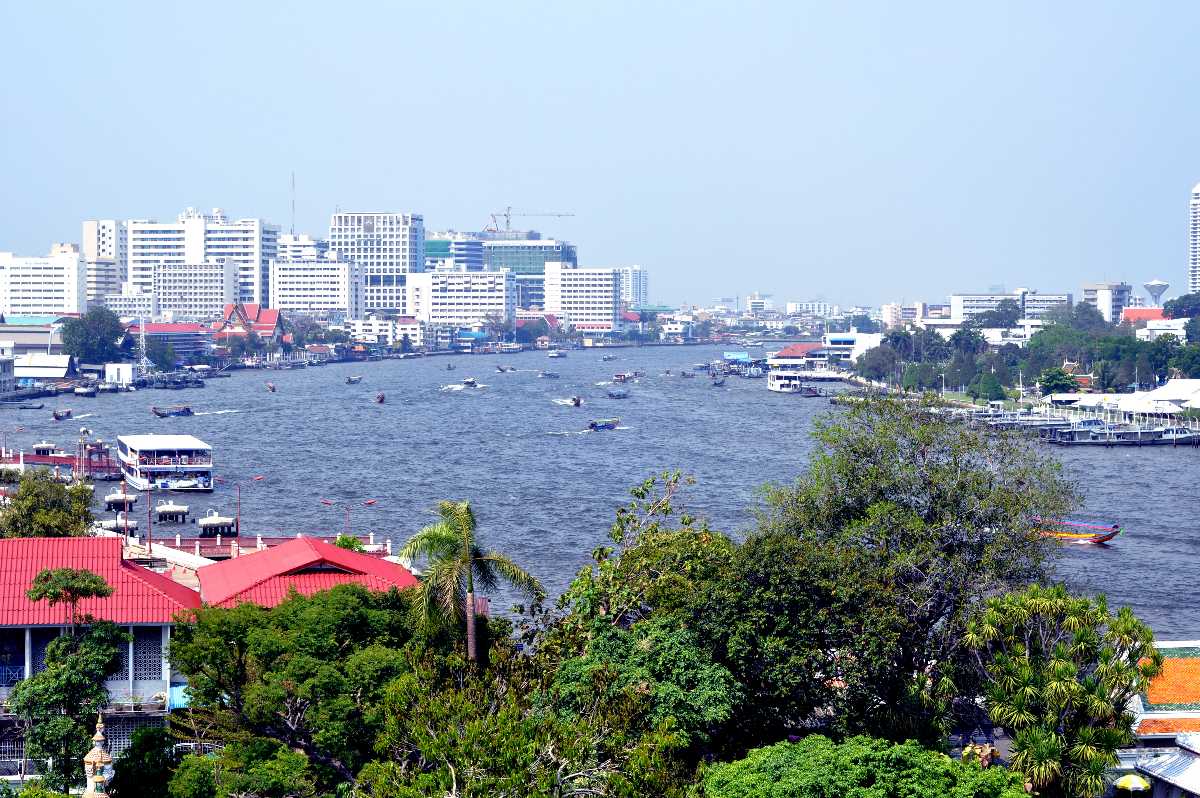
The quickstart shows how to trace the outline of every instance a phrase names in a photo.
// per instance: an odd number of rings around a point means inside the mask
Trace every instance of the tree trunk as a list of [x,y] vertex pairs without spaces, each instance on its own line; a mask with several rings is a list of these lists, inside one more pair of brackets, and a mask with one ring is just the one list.
[[469,662],[475,662],[477,659],[477,647],[475,623],[475,608],[474,593],[469,590],[466,594],[466,625],[467,647],[467,654]]

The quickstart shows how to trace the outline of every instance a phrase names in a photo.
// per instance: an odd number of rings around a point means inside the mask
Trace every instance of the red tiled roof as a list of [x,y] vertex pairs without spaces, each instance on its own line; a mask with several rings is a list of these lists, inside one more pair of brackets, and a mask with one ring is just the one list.
[[1147,698],[1150,705],[1171,705],[1200,704],[1200,657],[1179,657],[1165,656],[1163,663],[1163,670],[1159,675],[1153,678],[1147,692]]
[[286,599],[292,588],[305,596],[343,584],[359,584],[372,590],[384,591],[394,587],[402,589],[418,585],[416,578],[404,567],[373,556],[348,550],[312,538],[302,537],[268,549],[205,566],[198,570],[202,598],[207,604],[215,606],[232,606],[248,602],[270,607]]
[[1135,323],[1140,321],[1161,320],[1166,318],[1163,308],[1138,308],[1128,307],[1123,309],[1121,318],[1122,322],[1131,323]]
[[227,329],[235,325],[242,327],[242,318],[243,313],[249,328],[256,333],[264,333],[273,334],[280,323],[279,311],[275,309],[262,307],[257,304],[226,304],[223,309],[222,320],[213,324],[213,329],[218,331],[218,337],[243,334],[241,329]]
[[[203,324],[196,323],[145,323],[145,331],[149,334],[188,333],[207,333],[211,331]],[[128,328],[129,332],[135,334],[140,332],[139,324],[134,323]]]
[[79,605],[80,613],[121,624],[169,624],[178,612],[200,606],[200,594],[166,577],[123,559],[120,538],[83,538],[21,538],[0,540],[0,626],[62,625],[68,622],[70,608],[61,604],[54,607],[43,601],[31,602],[25,594],[37,573],[43,569],[68,567],[89,570],[103,577],[115,591],[110,597],[84,600]]
[[1136,735],[1145,735],[1176,734],[1190,732],[1200,732],[1200,717],[1177,717],[1173,718],[1146,718],[1140,721],[1135,731]]
[[622,317],[624,321],[636,322],[640,322],[641,318],[640,314],[635,312],[629,311],[622,312]]
[[412,317],[398,317],[394,320],[397,324],[401,324],[410,325],[418,323],[416,318]]
[[806,342],[793,344],[786,347],[775,355],[776,358],[802,358],[822,347],[822,342]]

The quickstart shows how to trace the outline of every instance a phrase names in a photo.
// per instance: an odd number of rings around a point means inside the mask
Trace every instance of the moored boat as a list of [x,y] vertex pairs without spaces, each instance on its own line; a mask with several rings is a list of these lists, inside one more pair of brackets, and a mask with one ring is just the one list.
[[96,385],[92,384],[93,385],[83,385],[75,387],[73,392],[77,396],[82,397],[93,398],[97,397],[98,389]]
[[384,393],[382,391],[376,395],[374,402],[379,404],[383,404],[386,398]]
[[213,466],[211,446],[190,435],[168,435],[145,434],[117,436],[117,455],[125,482],[136,491],[156,490],[212,492],[213,488],[212,470]]
[[608,397],[614,399],[623,399],[628,398],[629,392],[623,388],[612,388],[607,391]]
[[1067,520],[1045,521],[1045,526],[1038,531],[1041,536],[1073,543],[1086,544],[1105,544],[1120,534],[1122,530],[1119,524],[1105,526]]
[[612,430],[616,429],[620,422],[620,418],[610,418],[606,419],[597,419],[589,422],[588,429],[592,431],[608,430]]
[[175,405],[171,406],[163,407],[152,406],[150,409],[155,416],[162,418],[177,416],[183,417],[190,416],[194,414],[190,406],[186,405]]

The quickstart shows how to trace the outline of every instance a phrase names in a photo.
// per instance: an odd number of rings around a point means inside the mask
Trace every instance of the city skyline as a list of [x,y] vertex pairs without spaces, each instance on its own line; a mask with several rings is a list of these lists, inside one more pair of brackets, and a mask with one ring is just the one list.
[[[296,173],[296,230],[320,235],[337,207],[422,214],[431,229],[478,229],[504,207],[575,215],[521,223],[578,245],[582,264],[643,264],[655,274],[651,301],[696,303],[757,288],[785,298],[878,303],[998,284],[1070,287],[1096,280],[1161,278],[1187,286],[1187,196],[1200,174],[1189,100],[1196,76],[1190,39],[1200,8],[1143,8],[1019,5],[985,9],[936,4],[914,9],[872,4],[846,9],[763,3],[753,14],[713,3],[678,9],[617,3],[602,7],[410,8],[367,5],[353,15],[302,2],[285,18],[259,7],[208,6],[204,13],[130,3],[107,8],[6,4],[0,22],[13,31],[9,60],[39,66],[0,90],[15,123],[5,127],[0,183],[15,188],[0,199],[0,248],[31,256],[57,241],[76,241],[82,219],[173,217],[180,207],[220,207],[291,229],[291,173]],[[571,39],[571,54],[551,57],[534,43]],[[46,41],[55,41],[56,58],[42,58]],[[220,59],[211,58],[213,41],[224,41]],[[393,35],[413,28],[440,35]]]

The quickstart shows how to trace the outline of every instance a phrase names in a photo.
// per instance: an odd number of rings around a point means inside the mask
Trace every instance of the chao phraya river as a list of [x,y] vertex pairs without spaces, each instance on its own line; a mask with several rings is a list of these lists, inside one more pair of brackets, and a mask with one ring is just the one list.
[[[805,465],[813,417],[831,410],[827,401],[769,393],[763,380],[729,379],[722,389],[702,378],[681,379],[679,370],[721,355],[712,347],[651,347],[609,350],[618,359],[603,363],[600,351],[572,351],[567,358],[551,359],[539,351],[509,356],[444,357],[348,364],[282,372],[240,371],[200,389],[49,399],[43,411],[0,410],[0,421],[9,445],[26,448],[45,438],[71,451],[83,425],[105,440],[132,433],[190,433],[213,445],[217,475],[227,480],[213,495],[186,497],[195,517],[211,506],[232,515],[235,483],[242,480],[242,528],[245,534],[335,533],[344,527],[344,510],[322,504],[321,499],[350,504],[352,530],[401,540],[433,519],[433,507],[440,498],[472,500],[487,544],[503,549],[537,574],[556,595],[606,536],[616,508],[628,498],[628,489],[651,473],[676,467],[698,479],[684,501],[717,529],[735,534],[752,526],[757,490],[766,481],[790,482]],[[1200,637],[1191,599],[1200,561],[1200,501],[1196,488],[1200,449],[1159,447],[1107,450],[1084,448],[1054,451],[1087,494],[1083,516],[1122,525],[1126,531],[1109,547],[1067,546],[1058,565],[1060,576],[1082,591],[1106,591],[1114,604],[1129,603],[1163,638]],[[612,373],[638,370],[647,375],[627,385],[629,398],[612,400],[605,395]],[[190,403],[196,416],[158,419],[149,406]],[[589,418],[621,418],[616,431],[585,432]],[[156,525],[156,535],[196,534],[190,526]],[[56,406],[72,406],[76,418],[54,423],[49,413]],[[467,376],[477,378],[480,388],[461,388]],[[496,364],[515,365],[516,372],[497,373]],[[580,409],[565,401],[574,394],[584,398]],[[359,385],[345,384],[352,373],[365,377]],[[541,370],[558,372],[560,379],[538,377]],[[275,394],[264,390],[268,378],[279,387]],[[386,404],[372,401],[382,390]]]

